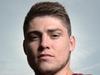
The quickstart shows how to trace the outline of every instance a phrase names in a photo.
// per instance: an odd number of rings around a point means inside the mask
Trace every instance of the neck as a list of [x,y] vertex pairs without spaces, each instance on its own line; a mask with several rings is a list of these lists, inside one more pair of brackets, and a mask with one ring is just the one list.
[[[70,68],[69,65],[69,64],[66,66],[58,72],[52,75],[71,75],[73,74],[73,73]],[[50,75],[52,74],[42,74],[38,73],[40,74],[35,74],[38,75]]]
[[68,64],[67,67],[65,67],[57,73],[54,75],[72,75],[73,72],[72,71],[69,66]]

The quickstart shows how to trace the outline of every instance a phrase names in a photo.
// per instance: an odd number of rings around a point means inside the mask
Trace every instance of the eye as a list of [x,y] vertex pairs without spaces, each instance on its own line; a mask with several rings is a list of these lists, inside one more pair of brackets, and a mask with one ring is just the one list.
[[61,33],[53,33],[50,35],[52,39],[58,39],[61,35]]
[[28,41],[38,41],[40,39],[38,35],[34,34],[30,34],[32,35],[29,35],[28,39],[30,40]]

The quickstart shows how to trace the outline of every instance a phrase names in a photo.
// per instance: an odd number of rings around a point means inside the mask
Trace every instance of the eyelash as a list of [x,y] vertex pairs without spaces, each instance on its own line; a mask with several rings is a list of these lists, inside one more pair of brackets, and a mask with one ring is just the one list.
[[56,33],[58,34],[51,34],[51,38],[55,39],[59,37],[60,37],[60,33]]
[[[30,41],[39,41],[40,40],[40,36],[36,35],[29,35],[29,37],[28,37]],[[56,39],[60,37],[61,33],[53,33],[55,34],[50,34],[50,38],[52,39]]]
[[29,38],[30,41],[35,41],[39,40],[39,36],[35,35],[37,36],[30,35]]

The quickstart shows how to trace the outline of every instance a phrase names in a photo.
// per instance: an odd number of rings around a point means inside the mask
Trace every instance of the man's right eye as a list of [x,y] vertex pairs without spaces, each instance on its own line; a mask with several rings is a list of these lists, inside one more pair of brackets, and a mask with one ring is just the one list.
[[27,38],[31,41],[38,41],[39,40],[39,36],[35,35],[31,35]]

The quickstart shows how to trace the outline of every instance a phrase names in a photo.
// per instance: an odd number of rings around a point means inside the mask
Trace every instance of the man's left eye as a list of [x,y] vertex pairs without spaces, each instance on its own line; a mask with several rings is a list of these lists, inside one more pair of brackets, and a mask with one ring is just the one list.
[[51,37],[52,39],[56,39],[60,37],[60,34],[52,34]]
[[52,35],[52,37],[58,37],[60,35]]

